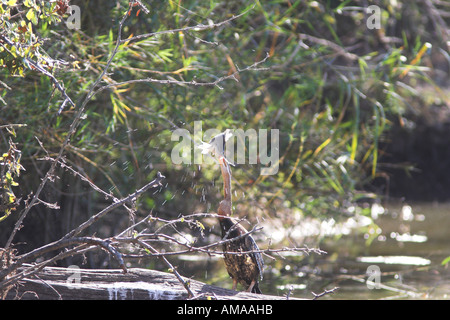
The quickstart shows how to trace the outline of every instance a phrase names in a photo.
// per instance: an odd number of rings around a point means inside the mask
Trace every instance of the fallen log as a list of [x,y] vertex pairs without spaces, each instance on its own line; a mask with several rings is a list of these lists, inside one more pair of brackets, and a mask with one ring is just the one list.
[[38,273],[28,278],[22,279],[19,285],[9,291],[6,299],[32,299],[53,300],[57,299],[66,300],[166,300],[198,299],[237,300],[277,300],[286,299],[284,297],[236,291],[206,284],[195,280],[184,278],[189,284],[191,290],[196,296],[188,297],[187,291],[179,281],[174,274],[152,270],[136,268],[130,268],[127,273],[117,269],[87,269],[52,267],[46,267]]

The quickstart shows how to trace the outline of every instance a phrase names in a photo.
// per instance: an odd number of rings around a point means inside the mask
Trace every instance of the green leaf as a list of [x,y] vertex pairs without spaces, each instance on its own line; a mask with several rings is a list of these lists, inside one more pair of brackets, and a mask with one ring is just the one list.
[[448,264],[449,262],[450,264],[450,256],[446,258],[441,262],[441,266],[442,264],[443,266]]
[[38,23],[38,17],[35,10],[33,9],[31,9],[27,12],[26,17],[27,19],[31,21],[34,25],[37,25]]
[[9,183],[13,180],[10,172],[8,170],[5,175],[7,183]]
[[159,51],[158,51],[157,55],[165,62],[170,63],[172,61],[173,53],[172,54],[173,49],[171,48],[166,48],[168,49],[163,49]]
[[14,194],[10,192],[8,192],[6,193],[8,197],[7,204],[11,204],[15,202],[16,198]]
[[8,209],[6,210],[4,215],[0,217],[0,222],[1,222],[7,218],[10,214],[11,213],[11,209]]
[[196,221],[196,223],[197,227],[203,230],[205,230],[205,228],[203,224],[199,221]]

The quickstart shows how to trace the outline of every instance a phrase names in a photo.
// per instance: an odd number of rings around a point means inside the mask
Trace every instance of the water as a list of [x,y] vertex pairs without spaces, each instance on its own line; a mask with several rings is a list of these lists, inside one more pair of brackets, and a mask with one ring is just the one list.
[[[376,224],[369,224],[367,219],[353,219],[339,224],[332,221],[321,221],[302,223],[291,230],[291,237],[298,235],[299,239],[291,238],[293,242],[304,240],[316,233],[326,234],[319,246],[328,253],[321,256],[313,254],[307,255],[286,253],[276,256],[276,260],[265,258],[266,264],[264,280],[259,286],[264,293],[283,296],[288,294],[292,297],[311,298],[316,294],[338,287],[333,293],[324,295],[321,299],[450,299],[450,268],[442,265],[442,261],[450,255],[450,204],[410,203],[392,203],[385,206],[372,206],[372,215]],[[178,264],[188,274],[199,280],[231,289],[232,280],[228,277],[221,259],[217,257],[207,258],[192,262],[192,258],[182,257]],[[265,241],[259,241],[262,248]]]

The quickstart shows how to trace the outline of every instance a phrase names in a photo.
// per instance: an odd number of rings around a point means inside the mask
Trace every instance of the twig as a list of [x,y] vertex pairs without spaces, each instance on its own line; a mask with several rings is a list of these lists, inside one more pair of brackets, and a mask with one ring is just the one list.
[[130,6],[139,6],[140,8],[140,10],[144,11],[144,13],[148,14],[150,12],[148,8],[140,1],[138,0],[134,0],[134,2],[133,0],[131,4],[130,2]]
[[121,43],[138,40],[155,36],[166,34],[173,34],[177,32],[196,31],[201,31],[216,28],[228,23],[241,17],[246,14],[256,6],[254,4],[253,6],[240,14],[235,16],[235,15],[228,19],[217,23],[211,23],[207,25],[202,24],[198,24],[194,26],[180,28],[168,30],[159,31],[140,35],[121,40]]
[[293,285],[289,286],[288,291],[286,295],[286,300],[289,300],[290,298],[290,296],[294,290],[293,286],[291,286]]
[[190,300],[199,300],[203,298],[206,298],[208,300],[218,300],[218,299],[214,292],[210,293],[208,292],[204,292],[190,298],[187,299]]
[[108,84],[99,88],[95,93],[96,94],[106,89],[113,87],[117,87],[130,84],[137,83],[151,83],[181,85],[204,86],[215,86],[222,90],[223,88],[218,84],[226,80],[232,79],[233,80],[238,81],[236,77],[239,74],[251,70],[267,70],[263,68],[256,68],[257,66],[266,62],[270,56],[268,52],[264,59],[258,61],[247,67],[242,69],[237,68],[236,71],[231,74],[217,78],[215,81],[195,81],[197,80],[186,81],[167,79],[156,79],[152,78],[134,79],[116,83]]
[[73,107],[77,106],[75,104],[70,97],[69,97],[64,88],[55,77],[38,63],[28,58],[24,58],[25,62],[33,68],[30,68],[38,71],[46,76],[51,80],[53,84],[60,92],[64,98],[64,100],[60,107],[58,111],[59,116],[64,108],[68,101]]
[[338,53],[338,54],[343,56],[350,60],[358,60],[359,58],[358,56],[354,54],[349,52],[344,48],[333,42],[325,39],[319,38],[306,34],[301,33],[300,35],[299,33],[299,38],[302,40],[306,39],[307,40],[321,45],[329,47]]
[[[344,279],[348,279],[361,283],[375,285],[379,286],[380,289],[383,289],[391,292],[395,292],[404,295],[411,297],[418,297],[422,295],[420,292],[416,292],[412,290],[408,289],[406,289],[398,288],[381,283],[375,283],[371,281],[364,279],[366,278],[366,274],[358,276],[359,275],[340,275],[339,278]],[[381,273],[384,275],[394,274],[398,274],[397,270],[394,272],[389,272]],[[411,269],[416,271],[416,268]]]
[[310,292],[312,293],[314,297],[313,300],[315,300],[328,294],[333,294],[337,289],[338,291],[339,287],[335,287],[329,290],[324,290],[322,293],[316,294],[314,292]]
[[165,223],[153,233],[157,234],[164,228],[171,225],[179,223],[191,223],[195,220],[190,220],[190,218],[201,217],[213,217],[217,218],[221,216],[215,213],[193,213],[195,214],[184,215],[186,216],[181,216],[180,218],[172,220],[167,220],[157,217],[155,217],[151,216],[147,218],[147,221],[152,221],[161,222]]
[[[63,161],[59,160],[58,162],[61,168],[68,170],[73,174],[78,177],[83,181],[89,184],[90,187],[94,190],[102,194],[105,198],[106,199],[110,199],[116,202],[120,201],[119,199],[115,197],[112,193],[108,193],[96,185],[89,179],[85,177],[85,176],[68,165]],[[57,160],[49,156],[48,157],[48,153],[46,150],[47,156],[36,160],[56,161],[58,161]],[[128,212],[132,212],[132,209],[123,204],[123,205]],[[45,150],[41,142],[37,139],[42,148]]]
[[[174,266],[169,262],[165,256],[161,256],[164,262],[174,274],[187,291],[189,296],[189,298],[195,296],[191,289],[190,288],[190,284],[188,281],[184,281],[183,279]],[[149,250],[153,253],[159,254],[159,252],[151,246],[143,241],[137,240],[137,243]]]
[[[0,279],[3,279],[4,277],[20,267],[24,264],[35,260],[46,253],[75,245],[82,245],[77,248],[78,250],[88,245],[102,248],[111,254],[118,262],[125,274],[127,270],[121,254],[116,248],[111,245],[111,240],[108,239],[104,240],[99,238],[89,237],[74,237],[76,238],[63,239],[47,244],[19,257],[14,263],[0,272]],[[53,258],[28,269],[1,282],[0,283],[0,289],[15,282],[40,270],[55,259]],[[72,250],[71,255],[78,252]]]
[[[236,241],[262,228],[255,228],[246,233],[238,236],[239,237],[219,241],[200,247],[196,247],[178,240],[166,234],[143,234],[132,237],[122,237],[110,238],[114,241],[121,243],[134,243],[138,240],[147,243],[148,241],[173,243],[186,248],[186,249],[155,254],[151,254],[151,256],[171,256],[198,252],[210,255],[219,255],[223,254],[223,250],[212,250],[212,248],[231,242]],[[242,251],[227,251],[226,253],[239,255],[239,254],[262,253],[264,254],[286,252],[300,252],[308,254],[312,252],[320,255],[327,253],[321,249],[304,247],[305,248],[289,247],[282,247],[284,248],[272,249],[265,249]],[[141,254],[133,255],[124,254],[124,258],[143,258],[149,255],[148,254],[142,255]]]
[[19,127],[23,127],[28,125],[26,124],[9,124],[5,125],[0,125],[0,129],[6,128]]
[[[80,243],[93,245],[102,247],[113,255],[119,263],[119,264],[126,273],[126,268],[121,255],[120,252],[111,245],[111,240],[104,240],[95,238],[83,237],[74,238],[75,236],[98,220],[106,214],[116,208],[124,204],[137,198],[141,194],[153,187],[161,186],[161,180],[165,178],[162,174],[158,172],[157,178],[132,194],[115,202],[98,213],[76,228],[71,231],[59,240],[38,248],[24,255],[20,256],[17,261],[6,269],[0,271],[0,279],[2,279],[25,263],[32,261],[46,253],[52,251],[65,247]],[[0,288],[6,283],[11,284],[13,278],[19,279],[27,275],[23,272],[20,277],[12,277],[0,283]],[[47,264],[40,264],[42,269]],[[46,261],[49,263],[53,260],[51,259]],[[76,251],[71,254],[77,253]]]
[[[90,248],[92,249],[97,247],[93,246],[89,247],[88,245],[83,244],[75,248],[64,251],[53,257],[37,264],[28,266],[23,271],[8,278],[0,283],[0,289],[16,283],[23,278],[32,276],[41,270],[46,266],[57,261],[73,255],[86,252]],[[5,275],[11,274],[20,267],[25,264],[17,265],[17,263],[6,269],[0,271],[0,279]]]
[[[212,248],[231,242],[236,241],[262,229],[263,228],[256,225],[249,231],[237,237],[229,239],[224,237],[219,241],[200,247],[196,247],[184,242],[182,242],[168,235],[160,233],[163,228],[179,223],[193,223],[197,220],[191,220],[192,218],[203,217],[210,217],[217,218],[222,216],[215,213],[193,213],[195,214],[183,215],[177,219],[169,220],[149,215],[133,225],[129,227],[116,236],[112,238],[115,241],[125,243],[135,242],[137,238],[142,241],[167,241],[186,248],[185,250],[167,252],[156,254],[159,256],[178,255],[187,253],[198,252],[205,253],[209,255],[216,254],[223,254],[223,251],[210,250]],[[306,244],[303,248],[291,247],[285,247],[277,249],[265,249],[234,252],[226,252],[232,254],[261,253],[265,254],[285,252],[301,252],[307,254],[314,253],[320,255],[328,253],[318,248],[309,248]],[[148,221],[157,222],[161,222],[164,224],[154,232],[146,234],[142,232],[132,237],[124,237],[128,230],[132,229],[139,225]],[[145,255],[126,255],[127,258],[140,258],[145,257]]]
[[12,90],[8,85],[0,80],[0,85],[1,85],[8,90]]
[[51,285],[46,281],[40,278],[39,276],[35,275],[36,278],[40,281],[47,287],[51,290],[55,292],[58,296],[58,300],[63,300],[61,294]]
[[94,245],[100,247],[104,249],[113,255],[119,263],[119,264],[126,273],[126,268],[120,253],[111,245],[111,241],[93,237],[74,237],[76,238],[63,239],[47,244],[19,257],[19,259],[15,262],[20,265],[27,262],[33,261],[37,258],[48,252],[75,245],[84,244]]
[[[173,243],[186,247],[187,249],[183,250],[166,252],[162,253],[154,254],[149,255],[153,257],[164,256],[174,256],[183,254],[192,253],[198,252],[203,253],[210,255],[222,255],[224,252],[221,250],[217,250],[205,249],[201,247],[196,247],[181,243],[172,238],[170,240],[169,236],[163,237]],[[266,254],[270,253],[291,252],[299,252],[303,253],[308,249],[302,248],[280,248],[278,249],[262,249],[258,250],[238,251],[227,251],[226,254],[234,254],[238,255],[254,253],[259,253]],[[147,254],[123,254],[124,258],[140,259],[150,256]],[[117,240],[118,242],[131,243],[135,242],[137,239],[130,238]],[[223,244],[223,242],[217,242],[209,246],[218,246]],[[230,239],[229,242],[236,240],[234,239]],[[322,252],[324,251],[317,249],[315,249]],[[141,240],[145,243],[147,241]],[[163,242],[161,239],[159,242]]]
[[[239,237],[232,238],[228,238],[231,232],[236,229],[241,222],[247,220],[244,218],[242,218],[238,220],[233,224],[222,238],[222,240],[235,240]],[[238,238],[242,238],[247,235],[242,235],[243,236]],[[255,229],[255,228],[256,227],[252,228]],[[249,232],[246,233],[249,234]],[[262,229],[261,227],[260,229]]]
[[122,205],[131,201],[133,201],[140,195],[148,190],[148,189],[162,186],[161,181],[165,178],[159,171],[157,174],[157,178],[150,182],[140,189],[124,198],[117,201],[105,208],[95,215],[65,235],[62,239],[67,239],[72,237],[78,234],[85,229],[91,225],[109,212]]

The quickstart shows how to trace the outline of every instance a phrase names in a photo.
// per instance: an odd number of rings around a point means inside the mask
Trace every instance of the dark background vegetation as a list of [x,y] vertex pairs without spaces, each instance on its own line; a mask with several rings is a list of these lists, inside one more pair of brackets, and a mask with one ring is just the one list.
[[[121,46],[99,86],[136,79],[153,78],[155,82],[139,82],[110,87],[97,93],[88,103],[80,123],[64,153],[64,162],[103,190],[119,198],[134,192],[161,172],[165,175],[164,186],[139,198],[136,203],[136,217],[152,215],[168,219],[195,212],[215,212],[221,197],[221,180],[218,168],[213,165],[173,165],[170,155],[175,143],[171,139],[172,131],[180,127],[193,133],[193,121],[202,121],[203,128],[280,129],[280,172],[273,176],[259,176],[260,166],[243,165],[233,168],[236,212],[254,222],[263,219],[274,219],[289,227],[294,213],[306,217],[349,217],[348,207],[362,205],[360,213],[369,215],[363,204],[390,196],[419,200],[447,200],[450,184],[448,95],[449,81],[449,3],[437,0],[421,1],[179,1],[164,1],[143,1],[150,11],[147,15],[136,7],[125,23],[122,38],[148,33],[224,21],[248,10],[243,16],[220,26],[201,31],[187,30],[139,39]],[[2,203],[14,209],[0,224],[0,248],[7,241],[19,215],[51,165],[45,156],[56,157],[77,109],[103,68],[114,47],[120,20],[128,7],[128,1],[73,1],[81,10],[81,30],[69,30],[64,23],[42,18],[26,32],[2,20],[2,34],[25,44],[40,43],[14,60],[4,49],[0,54],[0,151],[5,154],[13,142],[20,153],[20,175],[13,174],[14,185],[3,183]],[[49,204],[57,204],[59,208],[37,203],[31,210],[13,241],[20,254],[58,239],[112,202],[69,171],[58,167],[53,179],[46,184],[39,198]],[[117,209],[86,233],[108,237],[131,222],[126,209]],[[66,105],[62,112],[57,113],[65,99],[49,77],[25,64],[23,56],[37,61],[61,83],[76,106]],[[381,29],[367,29],[365,8],[373,3],[381,8]],[[237,73],[236,80],[228,79],[216,85],[200,86],[182,82],[212,82],[263,60],[268,53],[270,57],[255,69]],[[12,23],[28,22],[23,6],[11,9]],[[110,260],[93,256],[87,263],[92,267],[106,266]],[[31,30],[35,37],[23,40]],[[19,127],[6,127],[12,124],[27,124]],[[11,205],[10,192],[16,197]],[[218,232],[211,221],[212,232]],[[8,1],[2,1],[4,11]]]

